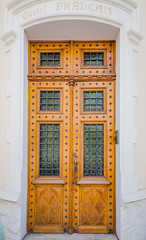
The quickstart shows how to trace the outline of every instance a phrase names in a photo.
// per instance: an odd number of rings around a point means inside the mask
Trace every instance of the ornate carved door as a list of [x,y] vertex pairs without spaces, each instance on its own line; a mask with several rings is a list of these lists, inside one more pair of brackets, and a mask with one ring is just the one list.
[[115,43],[110,41],[100,42],[94,42],[30,42],[29,47],[29,109],[28,138],[28,231],[39,232],[62,232],[66,231],[70,233],[74,232],[85,233],[106,233],[115,231],[115,216],[114,211],[115,197],[115,145],[114,141],[115,123],[115,72],[114,61],[115,55],[114,51]]

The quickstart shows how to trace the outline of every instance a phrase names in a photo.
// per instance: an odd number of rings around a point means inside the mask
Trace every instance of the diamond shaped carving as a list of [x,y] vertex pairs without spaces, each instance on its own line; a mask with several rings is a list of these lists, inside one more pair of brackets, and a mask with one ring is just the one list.
[[57,187],[38,187],[36,191],[37,191],[37,195],[36,214],[37,224],[52,225],[60,225],[61,223],[61,211],[62,213],[61,204],[61,188]]
[[81,188],[81,212],[80,210],[81,218],[81,225],[90,225],[94,226],[101,225],[105,225],[107,221],[106,198],[107,200],[107,189],[105,188],[96,188],[94,187],[89,189],[85,188]]

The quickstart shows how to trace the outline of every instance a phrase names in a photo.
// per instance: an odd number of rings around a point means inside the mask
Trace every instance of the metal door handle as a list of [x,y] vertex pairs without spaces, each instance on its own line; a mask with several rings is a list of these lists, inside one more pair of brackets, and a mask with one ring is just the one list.
[[74,164],[77,165],[78,163],[78,161],[76,160],[74,160]]

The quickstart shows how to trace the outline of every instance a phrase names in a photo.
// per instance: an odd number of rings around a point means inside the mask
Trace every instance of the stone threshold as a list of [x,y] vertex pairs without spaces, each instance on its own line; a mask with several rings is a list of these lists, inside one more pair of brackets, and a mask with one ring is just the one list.
[[22,239],[25,240],[118,240],[117,236],[114,234],[79,234],[75,233],[71,234],[66,233],[60,234],[40,234],[30,233],[32,234],[28,234]]

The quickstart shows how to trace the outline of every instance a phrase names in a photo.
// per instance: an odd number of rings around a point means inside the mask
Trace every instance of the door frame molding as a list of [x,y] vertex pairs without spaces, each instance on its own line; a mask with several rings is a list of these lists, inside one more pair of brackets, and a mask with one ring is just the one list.
[[[29,11],[30,7],[28,3],[31,3],[31,10],[43,7],[43,3],[39,4],[32,1],[25,1],[26,6],[20,5],[17,0],[11,4],[7,5],[5,13],[8,19],[13,19],[13,21],[6,21],[5,32],[1,38],[6,45],[5,52],[11,51],[11,79],[8,84],[8,91],[7,96],[12,97],[11,108],[11,118],[12,124],[7,133],[7,142],[11,144],[10,168],[10,172],[7,176],[6,183],[6,190],[0,192],[1,198],[7,200],[21,203],[21,213],[20,220],[21,230],[20,234],[22,238],[26,232],[26,218],[27,186],[27,125],[28,120],[27,113],[28,95],[27,90],[28,56],[27,52],[28,46],[28,40],[24,32],[28,27],[32,27],[39,23],[57,20],[88,20],[107,24],[110,26],[115,26],[120,30],[116,40],[117,45],[116,48],[117,77],[116,92],[116,119],[117,127],[120,131],[120,143],[117,147],[116,152],[117,165],[116,170],[117,175],[116,180],[117,186],[116,193],[117,205],[116,203],[117,215],[117,233],[120,237],[122,229],[121,223],[125,221],[121,219],[122,211],[122,207],[119,205],[132,201],[142,199],[144,195],[144,192],[139,195],[137,185],[137,178],[134,174],[134,167],[133,144],[137,142],[136,138],[137,134],[137,131],[131,123],[133,120],[133,103],[132,98],[136,96],[136,89],[133,93],[133,88],[137,89],[135,81],[133,79],[133,50],[138,51],[138,43],[142,40],[142,36],[136,31],[137,27],[138,17],[137,13],[138,9],[134,3],[128,1],[122,6],[119,4],[114,5],[112,1],[107,0],[105,4],[113,10],[112,16],[108,16],[97,14],[91,11],[83,11],[81,14],[76,11],[68,12],[62,10],[58,15],[57,11],[52,14],[40,13],[37,18],[31,17],[22,21],[25,11]],[[127,61],[130,65],[126,65]],[[129,135],[132,137],[129,139]]]

